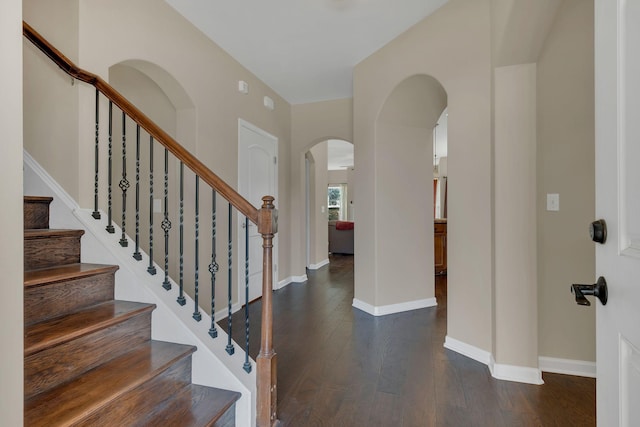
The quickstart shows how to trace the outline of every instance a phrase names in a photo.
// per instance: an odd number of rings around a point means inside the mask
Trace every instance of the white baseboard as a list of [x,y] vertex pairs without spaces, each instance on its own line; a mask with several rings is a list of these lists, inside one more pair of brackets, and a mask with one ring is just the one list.
[[539,358],[539,366],[541,371],[545,372],[579,376],[592,378],[596,378],[596,363],[587,361],[567,359],[556,358],[541,356]]
[[[224,309],[217,310],[214,316],[214,322],[219,322],[219,321],[228,317],[228,308],[224,308]],[[234,314],[238,311],[242,309],[244,307],[242,303],[236,303],[232,304],[232,314]],[[169,280],[173,283],[176,283],[171,279]]]
[[308,268],[311,270],[316,270],[324,266],[329,264],[329,259],[326,259],[316,264],[310,264]]
[[495,362],[493,355],[489,352],[450,337],[446,335],[445,340],[444,347],[484,364],[487,365],[492,376],[497,379],[539,385],[543,383],[541,370],[535,368],[501,364]]
[[490,368],[493,364],[493,358],[491,353],[474,346],[468,344],[450,337],[451,336],[446,336],[445,339],[444,347],[455,352],[463,355],[486,365]]
[[517,382],[538,385],[544,384],[542,377],[542,371],[537,368],[528,367],[494,363],[491,372],[493,377],[497,379]]
[[435,297],[431,298],[401,303],[382,306],[373,306],[355,298],[354,297],[352,306],[374,316],[380,316],[403,312],[430,307],[437,306],[437,302]]
[[302,283],[308,280],[308,278],[306,274],[305,275],[299,276],[290,276],[278,282],[278,283],[276,288],[273,289],[281,289],[292,283]]

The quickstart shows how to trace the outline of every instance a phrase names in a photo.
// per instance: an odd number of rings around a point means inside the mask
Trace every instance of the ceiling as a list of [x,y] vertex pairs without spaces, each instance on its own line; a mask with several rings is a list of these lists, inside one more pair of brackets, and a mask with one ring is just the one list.
[[345,170],[354,166],[354,148],[352,143],[341,140],[332,140],[327,140],[328,146],[328,170]]
[[352,97],[352,72],[354,66],[444,4],[446,0],[237,0],[165,0],[174,8],[208,36],[217,44],[289,102],[295,104]]

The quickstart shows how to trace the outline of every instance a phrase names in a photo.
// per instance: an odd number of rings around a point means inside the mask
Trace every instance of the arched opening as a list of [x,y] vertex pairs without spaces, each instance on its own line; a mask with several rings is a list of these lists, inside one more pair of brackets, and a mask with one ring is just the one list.
[[438,119],[433,130],[433,201],[434,223],[434,267],[436,287],[436,298],[439,300],[446,297],[447,273],[448,265],[447,260],[447,242],[448,222],[447,218],[448,202],[448,170],[447,166],[448,158],[448,115],[446,107]]
[[[334,230],[338,221],[345,223],[354,221],[353,186],[353,163],[354,155],[353,144],[347,141],[338,139],[328,139],[315,143],[304,152],[305,189],[305,211],[306,267],[311,270],[317,269],[328,263],[330,250],[346,255],[353,255],[353,230],[343,230],[347,233],[340,233],[340,241],[335,238],[336,234]],[[333,235],[334,241],[330,241]]]
[[[141,60],[128,60],[109,66],[109,83],[146,115],[190,152],[196,153],[196,116],[195,105],[182,85],[164,69],[153,63]],[[151,142],[148,135],[142,130],[139,142],[139,171],[136,170],[137,133],[136,124],[127,117],[124,129],[120,110],[113,108],[113,151],[118,154],[113,156],[113,169],[117,174],[122,168],[121,144],[119,140],[122,128],[126,131],[127,149],[126,171],[132,182],[136,175],[140,176],[140,194],[150,194]],[[140,203],[138,215],[142,218],[148,218],[153,213],[153,234],[156,239],[156,249],[153,253],[154,261],[160,265],[164,265],[164,243],[157,236],[163,236],[162,222],[165,210],[164,202],[165,156],[164,150],[160,144],[153,142],[153,172],[154,178],[153,206],[145,201]],[[169,154],[167,166],[167,217],[172,224],[178,225],[180,176],[179,172],[180,162]],[[195,187],[192,173],[186,169],[184,183],[184,226],[187,231],[193,228]],[[169,233],[169,275],[175,275],[179,268],[179,259],[177,249],[179,245],[179,233]],[[150,232],[146,226],[139,229],[140,243],[142,250],[148,252]],[[192,259],[196,256],[192,245],[184,245],[184,259]],[[135,198],[131,195],[127,200],[126,212],[136,212]],[[183,265],[185,277],[192,277],[194,268],[192,262]],[[113,212],[120,212],[122,205],[121,197],[113,197]],[[185,291],[193,295],[193,285],[190,281],[185,283]],[[121,219],[116,214],[114,221],[121,226]],[[131,219],[127,222],[131,228]]]
[[150,62],[141,60],[128,60],[109,66],[109,82],[154,121],[190,151],[194,151],[196,146],[195,127],[195,105],[181,84],[165,70],[159,66]]
[[354,298],[354,305],[374,314],[386,314],[436,305],[434,282],[434,166],[434,129],[447,104],[447,93],[437,79],[427,75],[415,75],[399,83],[388,96],[378,115],[375,126],[375,190],[374,215],[376,278],[375,288],[370,291],[372,303],[361,304]]

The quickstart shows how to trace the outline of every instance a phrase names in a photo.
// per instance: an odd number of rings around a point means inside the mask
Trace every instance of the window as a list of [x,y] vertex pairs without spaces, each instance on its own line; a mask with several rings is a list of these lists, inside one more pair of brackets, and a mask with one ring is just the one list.
[[330,185],[328,188],[328,214],[329,212],[328,220],[344,220],[347,218],[346,205],[346,184],[341,184],[339,185]]

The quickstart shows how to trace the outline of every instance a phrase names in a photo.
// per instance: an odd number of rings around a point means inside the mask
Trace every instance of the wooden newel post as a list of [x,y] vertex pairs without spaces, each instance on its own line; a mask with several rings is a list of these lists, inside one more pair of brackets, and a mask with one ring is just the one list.
[[271,196],[265,196],[258,217],[258,230],[263,239],[263,265],[261,346],[257,359],[257,427],[270,427],[278,425],[277,414],[277,361],[276,354],[273,348],[273,315],[272,310],[273,268],[272,255],[274,234],[277,233],[277,211],[273,203],[275,199]]

